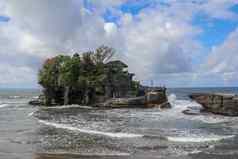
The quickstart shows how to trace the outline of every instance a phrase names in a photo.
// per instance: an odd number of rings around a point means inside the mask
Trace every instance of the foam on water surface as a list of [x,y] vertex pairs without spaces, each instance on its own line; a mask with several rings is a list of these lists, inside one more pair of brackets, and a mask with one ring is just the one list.
[[10,105],[8,104],[0,104],[0,108],[8,107]]
[[232,138],[236,137],[234,135],[224,136],[213,135],[210,135],[206,136],[193,136],[181,137],[183,136],[175,137],[167,137],[168,140],[174,142],[187,142],[185,143],[190,142],[195,143],[210,142],[214,142],[226,139]]
[[48,107],[41,107],[41,109],[50,109],[48,110],[53,109],[67,109],[74,108],[87,109],[94,109],[92,107],[88,106],[73,105],[65,105],[67,106],[62,106]]
[[11,105],[7,103],[3,103],[5,104],[0,104],[0,108],[9,107]]
[[27,115],[28,117],[32,117],[34,115],[35,111],[33,112],[32,112]]
[[53,156],[71,156],[86,157],[92,157],[90,156],[95,157],[95,156],[100,157],[125,157],[130,156],[130,153],[117,152],[113,152],[107,153],[109,152],[101,153],[77,153],[69,152],[71,153],[67,152],[55,152],[49,153],[49,152],[47,153],[42,153],[42,155]]
[[[210,113],[201,113],[200,111],[202,108],[202,106],[196,102],[195,101],[187,100],[178,100],[175,94],[172,94],[168,96],[168,99],[172,106],[173,107],[169,110],[165,112],[161,112],[160,114],[166,116],[164,117],[168,116],[172,118],[179,119],[183,119],[196,121],[200,121],[204,123],[210,124],[214,124],[223,123],[234,121],[238,121],[238,117],[231,117],[227,116],[217,115]],[[189,115],[183,114],[183,110],[184,112],[186,110],[191,110],[191,112],[195,112],[197,114],[195,115]],[[156,111],[155,113],[157,113]]]
[[139,134],[123,133],[119,133],[105,132],[93,130],[83,129],[71,126],[66,125],[64,124],[60,124],[52,122],[45,121],[43,120],[39,120],[39,122],[46,125],[55,127],[56,128],[64,129],[72,131],[77,131],[83,133],[95,135],[99,135],[106,136],[114,138],[134,138],[143,137],[144,135]]

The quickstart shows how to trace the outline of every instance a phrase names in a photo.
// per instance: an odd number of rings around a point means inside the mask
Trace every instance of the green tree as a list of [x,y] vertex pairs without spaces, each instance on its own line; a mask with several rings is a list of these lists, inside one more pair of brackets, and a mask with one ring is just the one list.
[[114,56],[115,52],[116,51],[112,48],[102,45],[103,46],[101,46],[95,50],[95,52],[92,57],[93,60],[95,64],[99,64],[106,63]]
[[134,91],[136,83],[131,83],[132,77],[125,68],[127,68],[127,65],[120,61],[110,61],[115,52],[114,49],[104,46],[102,46],[94,51],[85,52],[80,54],[75,54],[72,56],[60,55],[46,60],[42,68],[40,69],[38,79],[39,77],[39,84],[44,88],[44,92],[46,99],[45,103],[49,105],[53,103],[60,104],[91,104],[95,103],[97,95],[99,95],[107,97],[120,96],[127,93],[133,86]]
[[58,97],[60,90],[61,92],[60,78],[61,74],[60,74],[62,66],[64,65],[64,62],[68,57],[60,55],[50,59],[47,59],[43,66],[43,67],[39,72],[38,81],[39,79],[39,84],[43,86],[46,99],[45,103],[48,105],[51,105],[53,98],[55,102],[57,101],[59,96]]

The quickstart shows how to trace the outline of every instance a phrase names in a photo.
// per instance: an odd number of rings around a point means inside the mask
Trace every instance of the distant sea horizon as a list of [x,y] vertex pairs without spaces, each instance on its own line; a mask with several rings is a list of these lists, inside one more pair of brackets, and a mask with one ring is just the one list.
[[[213,88],[211,89],[216,88],[238,88],[238,86],[199,86],[189,87],[191,86],[187,87],[169,87],[165,86],[166,88],[171,89],[194,89],[199,88],[197,89],[206,88],[204,89]],[[14,90],[12,89],[25,90],[23,89],[28,90],[40,90],[44,88],[37,87],[39,88],[33,87],[0,87],[0,90]],[[163,87],[160,85],[156,86],[153,87]]]

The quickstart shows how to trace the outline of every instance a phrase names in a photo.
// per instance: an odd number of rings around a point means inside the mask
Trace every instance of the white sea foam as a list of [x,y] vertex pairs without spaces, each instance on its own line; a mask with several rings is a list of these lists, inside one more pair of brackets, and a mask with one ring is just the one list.
[[10,105],[8,104],[0,104],[0,108],[8,107]]
[[[220,115],[217,115],[209,113],[201,113],[200,111],[202,108],[202,106],[196,102],[188,100],[183,100],[179,99],[179,101],[174,94],[170,94],[168,98],[170,103],[171,103],[172,107],[171,109],[167,109],[162,111],[151,111],[139,112],[131,113],[130,116],[132,117],[136,117],[140,116],[142,118],[150,118],[155,120],[159,119],[160,120],[174,120],[183,119],[191,121],[196,121],[201,122],[207,124],[229,123],[238,121],[238,117],[228,117]],[[182,112],[186,110],[188,110],[197,115],[187,115]]]
[[46,125],[56,127],[54,128],[66,129],[72,131],[78,131],[84,133],[96,135],[109,136],[107,137],[118,138],[134,138],[143,137],[143,135],[139,134],[122,133],[117,133],[105,132],[92,130],[82,129],[76,127],[68,126],[64,124],[60,124],[46,121],[42,120],[39,120],[39,122]]
[[[234,120],[238,121],[238,118],[231,117],[227,117],[219,115],[208,114],[200,113],[200,111],[202,108],[202,106],[196,102],[195,101],[185,100],[178,100],[176,99],[176,95],[172,94],[168,96],[168,98],[173,108],[172,109],[167,111],[168,112],[162,112],[162,116],[164,113],[166,117],[170,116],[174,118],[181,119],[181,118],[184,119],[200,121],[204,123],[211,124],[223,123],[230,122]],[[191,112],[195,112],[197,114],[195,115],[188,115],[190,116],[183,114],[184,109],[185,110],[191,110]]]
[[94,109],[92,107],[88,106],[73,105],[72,105],[65,105],[67,106],[62,106],[48,107],[40,107],[43,109],[65,109],[74,108],[87,109]]
[[227,117],[216,115],[211,114],[207,115],[203,115],[195,116],[189,120],[196,120],[200,121],[204,123],[210,124],[214,124],[223,123],[232,122],[233,120],[237,120],[237,118]]
[[[200,111],[202,108],[202,106],[196,102],[187,100],[176,100],[174,105],[175,111],[180,111],[180,117],[177,113],[177,117],[184,118],[189,120],[193,120],[200,121],[204,123],[211,124],[223,123],[230,122],[236,120],[237,122],[238,118],[236,117],[229,117],[225,116],[206,113],[200,113]],[[191,114],[190,116],[184,115],[182,112],[185,110],[191,110],[191,112],[195,112],[197,115],[192,116]]]
[[9,96],[9,99],[17,99],[22,98],[22,96]]
[[231,138],[235,137],[234,135],[224,136],[213,135],[211,136],[199,136],[195,137],[197,136],[187,137],[167,137],[168,140],[174,142],[190,142],[194,143],[209,142],[213,142],[222,140]]
[[28,118],[29,117],[33,116],[35,112],[32,112],[28,114]]
[[176,99],[177,98],[175,94],[171,94],[168,96],[168,100],[171,104],[175,103]]
[[189,154],[197,154],[203,152],[200,150],[194,150],[188,153]]
[[95,153],[81,153],[65,152],[52,152],[54,153],[46,152],[48,153],[44,153],[42,154],[51,155],[73,155],[88,157],[92,156],[95,157],[95,156],[100,157],[123,157],[130,156],[130,153],[116,152],[112,152],[108,153],[110,152]]

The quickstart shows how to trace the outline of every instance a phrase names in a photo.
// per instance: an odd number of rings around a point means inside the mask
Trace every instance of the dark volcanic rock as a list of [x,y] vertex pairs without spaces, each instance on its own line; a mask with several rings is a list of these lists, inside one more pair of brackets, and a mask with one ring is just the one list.
[[187,109],[181,112],[184,114],[187,115],[200,115],[200,112],[197,112],[189,109]]
[[28,102],[30,103],[27,104],[31,105],[36,106],[44,105],[45,104],[44,100],[45,102],[45,98],[44,95],[42,95],[38,96],[37,98],[35,98]]
[[169,102],[168,101],[166,93],[166,89],[157,89],[159,90],[155,90],[147,92],[145,96],[145,106],[148,107],[154,107],[167,108],[171,108],[171,106]]
[[[98,100],[103,102],[99,102],[91,105],[93,106],[101,108],[151,108],[155,107],[164,108],[171,108],[171,106],[167,99],[166,88],[161,87],[163,88],[159,88],[152,90],[146,90],[146,92],[144,96],[136,97],[115,98],[110,98],[106,100],[105,98],[105,101],[103,96],[102,99],[103,100]],[[30,105],[34,105],[36,106],[41,105],[45,105],[45,96],[41,95],[39,97],[29,102]],[[53,103],[50,105],[53,106],[57,104]]]
[[190,98],[194,100],[203,106],[205,110],[206,110],[213,113],[218,114],[230,116],[238,116],[238,96],[234,94],[213,93],[212,93],[197,93],[190,95]]
[[42,101],[38,100],[33,100],[29,102],[29,104],[35,106],[44,105],[44,103]]
[[103,103],[99,104],[96,105],[100,107],[117,108],[125,108],[129,107],[144,108],[158,107],[161,108],[171,108],[171,106],[168,101],[167,97],[166,92],[165,90],[155,90],[151,91],[148,91],[145,96],[130,98],[116,98],[110,99]]
[[97,104],[99,107],[107,107],[116,108],[137,107],[141,107],[145,105],[145,97],[143,96],[139,97],[131,98],[116,98],[110,99],[103,103]]

